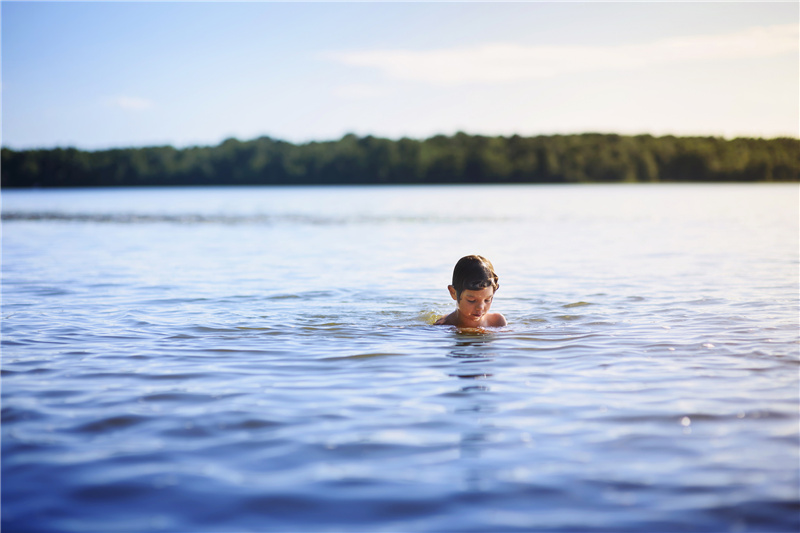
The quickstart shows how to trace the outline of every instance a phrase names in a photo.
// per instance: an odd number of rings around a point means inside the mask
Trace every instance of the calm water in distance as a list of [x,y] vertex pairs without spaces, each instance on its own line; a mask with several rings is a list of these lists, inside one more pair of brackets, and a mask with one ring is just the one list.
[[[796,531],[800,529],[798,309],[798,185],[703,185],[126,189],[7,191],[2,193],[2,531],[67,532],[161,531],[548,532]],[[497,268],[501,284],[493,309],[507,316],[509,327],[474,335],[428,324],[453,306],[446,289],[455,261],[470,252],[488,256]]]

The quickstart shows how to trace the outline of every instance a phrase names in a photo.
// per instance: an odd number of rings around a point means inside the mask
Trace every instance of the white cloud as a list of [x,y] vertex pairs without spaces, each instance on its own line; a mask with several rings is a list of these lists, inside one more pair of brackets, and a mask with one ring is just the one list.
[[108,100],[107,104],[112,107],[122,108],[120,109],[137,111],[149,109],[154,105],[152,101],[144,98],[125,96],[119,96]]
[[565,74],[594,71],[627,70],[662,64],[766,57],[798,52],[798,23],[762,27],[755,27],[734,33],[670,38],[641,44],[610,46],[528,46],[504,43],[423,51],[399,50],[348,51],[327,53],[324,57],[348,66],[375,68],[391,79],[450,85],[470,83],[497,83],[553,77]]

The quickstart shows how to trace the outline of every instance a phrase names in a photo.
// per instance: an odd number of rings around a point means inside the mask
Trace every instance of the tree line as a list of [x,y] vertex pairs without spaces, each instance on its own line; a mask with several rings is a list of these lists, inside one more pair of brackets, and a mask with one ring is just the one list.
[[215,146],[178,149],[167,146],[86,151],[73,148],[22,150],[2,149],[1,171],[3,188],[36,187],[237,185],[404,184],[513,183],[706,182],[800,181],[800,139],[791,138],[740,138],[653,136],[647,135],[585,134],[524,137],[470,135],[460,132],[452,136],[438,135],[422,140],[404,138],[396,140],[350,134],[334,141],[295,144],[266,137],[245,141],[230,138]]

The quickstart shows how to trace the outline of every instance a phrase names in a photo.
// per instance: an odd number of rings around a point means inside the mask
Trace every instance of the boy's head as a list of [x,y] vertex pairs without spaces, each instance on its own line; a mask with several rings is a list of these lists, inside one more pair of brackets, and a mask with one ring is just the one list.
[[452,287],[456,295],[456,300],[460,300],[461,294],[464,290],[470,290],[475,291],[490,287],[495,291],[499,288],[498,277],[495,273],[493,266],[489,260],[479,255],[470,255],[461,258],[456,264],[454,268],[451,288]]

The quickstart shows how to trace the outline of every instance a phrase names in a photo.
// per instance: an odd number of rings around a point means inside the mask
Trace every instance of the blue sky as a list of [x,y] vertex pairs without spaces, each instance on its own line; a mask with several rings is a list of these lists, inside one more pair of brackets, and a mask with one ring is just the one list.
[[230,136],[245,140],[264,135],[293,142],[336,139],[348,132],[394,138],[418,138],[457,132],[492,135],[600,132],[769,137],[800,135],[798,28],[800,9],[796,2],[557,3],[535,2],[500,3],[276,2],[217,3],[213,2],[2,2],[2,143],[11,148],[70,146],[86,149],[171,144],[175,146],[213,145]]

